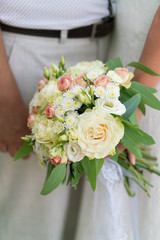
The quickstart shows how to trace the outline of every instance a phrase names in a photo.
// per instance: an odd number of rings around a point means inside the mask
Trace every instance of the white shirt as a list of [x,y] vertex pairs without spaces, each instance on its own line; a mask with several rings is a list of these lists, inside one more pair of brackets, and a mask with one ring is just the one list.
[[60,0],[40,0],[42,1],[34,0],[26,0],[28,1],[20,0],[1,0],[0,7],[0,22],[9,25],[19,27],[37,29],[55,29],[62,30],[76,28],[82,26],[86,26],[95,23],[99,21],[104,17],[108,16],[110,13],[108,7],[108,0]]

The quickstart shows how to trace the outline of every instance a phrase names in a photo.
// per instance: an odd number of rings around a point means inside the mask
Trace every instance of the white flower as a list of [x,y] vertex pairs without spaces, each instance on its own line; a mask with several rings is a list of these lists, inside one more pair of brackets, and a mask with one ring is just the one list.
[[63,103],[62,101],[62,105],[65,111],[74,110],[74,100],[71,98],[64,98]]
[[105,95],[106,99],[110,100],[117,99],[117,101],[120,94],[119,91],[113,90],[115,89],[109,90],[107,88],[107,90]]
[[55,123],[54,127],[53,128],[55,132],[55,133],[59,133],[63,131],[64,129],[64,124],[61,122],[57,120]]
[[68,129],[72,128],[75,124],[76,122],[76,118],[77,120],[76,116],[75,116],[71,114],[69,115],[65,118],[65,127]]
[[61,106],[57,107],[57,108],[55,112],[55,116],[63,116],[65,112],[63,107]]
[[105,89],[101,86],[97,87],[94,87],[94,92],[96,97],[104,97],[105,93]]
[[33,144],[33,149],[37,156],[41,161],[42,162],[44,163],[43,160],[47,160],[49,157],[49,148],[44,145],[39,143],[36,141],[35,142],[34,146]]
[[78,115],[77,111],[68,111],[67,114],[67,116],[71,116],[69,115],[76,117],[74,118],[78,118],[79,114]]
[[105,98],[101,99],[103,98],[100,98],[95,101],[95,105],[102,109],[102,110],[107,112],[110,113],[119,115],[123,115],[125,113],[126,109],[125,107],[118,99],[114,100],[109,100]]
[[85,156],[82,151],[80,147],[77,142],[71,142],[73,143],[69,143],[65,144],[64,148],[68,159],[69,161],[76,162],[81,161],[84,157]]
[[61,105],[62,102],[64,98],[61,94],[61,96],[59,96],[53,101],[54,105],[58,106]]
[[82,92],[82,89],[85,90],[84,88],[78,85],[75,85],[72,89],[73,93],[76,95],[77,95]]
[[96,69],[91,71],[87,73],[87,78],[89,79],[93,82],[96,78],[102,75],[105,71],[103,69],[99,68]]
[[63,94],[64,97],[73,98],[75,97],[75,93],[73,91],[69,90],[67,91]]
[[82,104],[79,100],[75,100],[74,105],[74,110],[78,110],[82,105]]
[[116,83],[119,84],[123,83],[123,79],[115,72],[113,70],[109,70],[111,71],[108,71],[107,76],[110,77],[111,80]]

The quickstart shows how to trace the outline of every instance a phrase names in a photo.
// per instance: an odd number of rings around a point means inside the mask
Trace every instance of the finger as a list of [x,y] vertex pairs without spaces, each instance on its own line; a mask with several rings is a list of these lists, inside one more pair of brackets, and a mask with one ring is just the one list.
[[135,165],[136,161],[136,157],[129,151],[128,150],[128,155],[130,163],[133,165]]
[[119,154],[125,150],[126,149],[125,146],[120,143],[118,145],[118,154]]
[[1,142],[0,145],[0,151],[3,152],[7,152],[8,148],[6,144]]

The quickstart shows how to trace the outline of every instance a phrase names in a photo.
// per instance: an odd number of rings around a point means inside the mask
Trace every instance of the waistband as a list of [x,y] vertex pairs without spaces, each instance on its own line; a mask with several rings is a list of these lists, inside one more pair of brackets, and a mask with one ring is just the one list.
[[62,38],[64,34],[68,38],[96,38],[103,37],[109,34],[113,30],[114,24],[114,18],[107,17],[100,22],[95,23],[91,25],[87,26],[80,27],[75,29],[67,30],[57,30],[31,29],[15,27],[11,26],[1,23],[0,25],[2,30],[4,31],[21,34],[35,36],[45,37],[58,38]]

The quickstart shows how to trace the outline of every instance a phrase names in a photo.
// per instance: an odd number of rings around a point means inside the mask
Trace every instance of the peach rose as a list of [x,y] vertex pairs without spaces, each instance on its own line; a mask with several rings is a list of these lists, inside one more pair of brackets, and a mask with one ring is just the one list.
[[114,71],[118,74],[119,78],[120,76],[123,81],[120,85],[125,86],[123,87],[129,88],[131,84],[130,80],[131,82],[131,80],[134,76],[135,75],[131,72],[128,72],[128,69],[126,68],[116,68]]
[[30,128],[31,129],[34,124],[36,118],[36,114],[35,113],[31,113],[31,115],[30,113],[28,117],[27,124],[28,128]]
[[55,117],[55,113],[56,107],[52,105],[51,105],[47,106],[47,108],[45,110],[45,112],[46,116],[51,118]]
[[56,166],[63,163],[67,163],[67,156],[61,157],[63,156],[59,155],[57,156],[56,156],[52,158],[51,157],[49,158],[52,164],[54,164]]
[[74,84],[75,86],[75,83],[71,77],[72,76],[68,74],[63,76],[62,76],[59,81],[58,86],[59,90],[63,91],[66,90],[70,89]]
[[42,78],[39,82],[37,88],[39,91],[45,87],[45,86],[48,82],[49,81],[45,78]]
[[83,75],[87,75],[85,74],[80,74],[75,80],[76,84],[77,84],[81,86],[86,89],[88,86],[88,85],[83,79]]
[[110,78],[107,76],[102,76],[98,78],[94,81],[94,84],[96,87],[101,86],[105,88],[106,88],[107,84],[110,82]]

